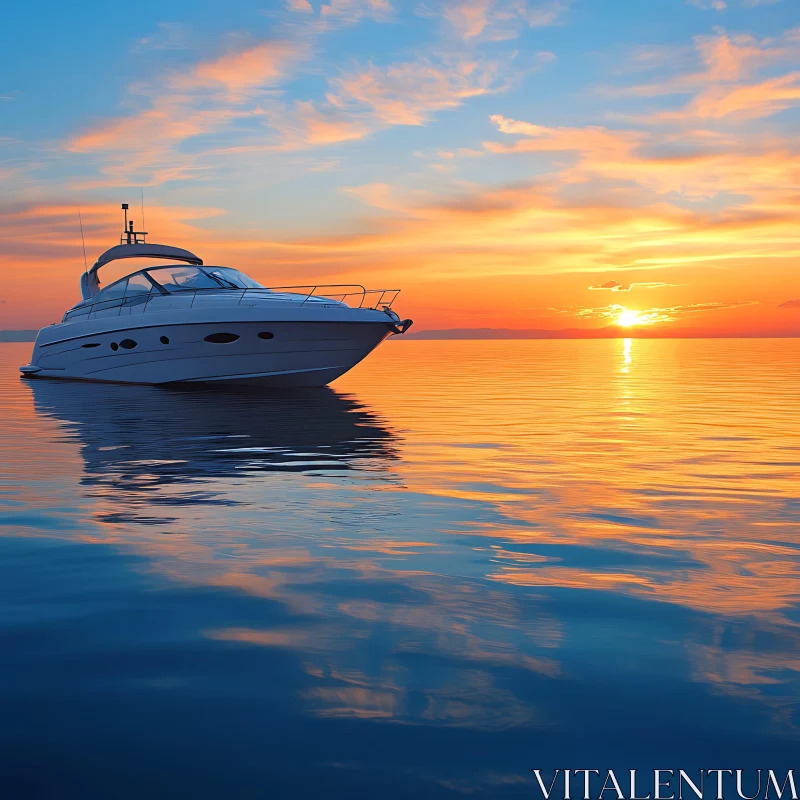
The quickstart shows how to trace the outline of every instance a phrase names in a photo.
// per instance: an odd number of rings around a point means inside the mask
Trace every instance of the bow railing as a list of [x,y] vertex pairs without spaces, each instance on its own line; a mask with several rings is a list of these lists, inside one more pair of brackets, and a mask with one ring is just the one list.
[[150,310],[171,310],[181,308],[193,308],[198,297],[219,297],[229,301],[225,305],[255,305],[260,302],[293,303],[302,306],[309,302],[323,304],[328,300],[357,308],[389,310],[400,293],[400,289],[366,289],[363,285],[349,284],[317,284],[317,285],[266,287],[239,289],[216,288],[154,289],[147,293],[137,293],[81,305],[66,312],[61,322],[82,318],[90,319],[102,316],[122,315],[127,308],[128,313],[144,313]]

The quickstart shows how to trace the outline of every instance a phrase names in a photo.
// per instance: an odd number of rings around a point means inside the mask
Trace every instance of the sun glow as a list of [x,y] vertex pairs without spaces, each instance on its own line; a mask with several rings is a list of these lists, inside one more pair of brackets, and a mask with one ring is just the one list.
[[617,324],[623,327],[630,327],[641,324],[645,324],[645,320],[641,318],[639,313],[640,312],[622,307],[617,318]]

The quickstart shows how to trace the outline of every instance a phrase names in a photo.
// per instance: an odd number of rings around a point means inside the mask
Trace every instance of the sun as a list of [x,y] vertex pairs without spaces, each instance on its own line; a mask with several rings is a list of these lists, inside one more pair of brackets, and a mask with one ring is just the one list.
[[639,312],[625,308],[622,308],[617,319],[617,324],[623,327],[631,327],[644,322],[640,317]]

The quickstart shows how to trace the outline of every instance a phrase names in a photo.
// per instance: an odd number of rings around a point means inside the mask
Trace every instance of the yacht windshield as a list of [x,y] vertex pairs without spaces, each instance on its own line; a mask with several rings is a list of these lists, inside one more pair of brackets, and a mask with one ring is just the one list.
[[261,284],[239,271],[235,269],[227,267],[206,267],[205,270],[211,275],[229,285],[233,285],[236,288],[264,288]]
[[168,292],[180,290],[208,289],[231,288],[228,282],[224,282],[208,274],[199,267],[175,265],[147,270],[148,275]]

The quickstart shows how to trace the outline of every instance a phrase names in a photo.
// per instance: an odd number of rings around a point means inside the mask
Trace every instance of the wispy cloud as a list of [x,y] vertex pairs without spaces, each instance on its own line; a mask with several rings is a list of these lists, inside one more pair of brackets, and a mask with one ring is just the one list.
[[670,287],[674,287],[674,284],[663,282],[644,282],[622,283],[615,280],[610,280],[600,284],[592,285],[588,287],[591,290],[607,290],[615,292],[626,292],[630,291],[634,288],[641,288],[650,289]]
[[[559,311],[568,316],[573,316],[582,320],[598,320],[607,324],[616,324],[624,313],[628,311],[628,307],[618,304],[611,304],[607,306],[596,308],[574,308],[560,309]],[[674,321],[674,317],[662,309],[646,309],[636,311],[637,324],[644,325],[649,325]]]
[[389,0],[331,0],[316,4],[317,8],[308,0],[286,0],[286,6],[290,11],[314,17],[324,22],[352,24],[367,18],[382,22],[391,21],[396,13]]
[[300,150],[362,139],[374,132],[375,126],[362,116],[353,115],[329,103],[324,102],[318,105],[310,101],[297,101],[289,107],[274,106],[268,114],[270,124],[279,137],[271,143],[259,146],[265,149],[291,151]]
[[385,21],[391,18],[394,12],[392,5],[386,0],[329,0],[329,2],[320,4],[320,16],[324,19],[338,18],[351,22],[358,21],[366,16],[381,21]]
[[789,300],[782,303],[777,307],[787,309],[800,309],[800,298],[795,300]]
[[138,40],[132,48],[133,52],[159,51],[170,50],[180,50],[187,49],[190,44],[189,28],[184,24],[176,22],[160,22],[154,32]]
[[517,37],[521,29],[543,27],[557,24],[563,17],[568,7],[567,0],[552,0],[548,2],[530,2],[526,0],[449,0],[442,4],[440,13],[458,37],[464,40],[482,39],[495,40],[505,40]]
[[687,5],[692,5],[705,10],[710,10],[723,11],[727,9],[727,3],[723,0],[686,0]]
[[[641,310],[636,309],[636,324],[645,325],[674,322],[684,315],[728,310],[746,306],[757,305],[757,301],[742,301],[733,303],[713,302],[695,303],[665,307],[646,308]],[[616,323],[623,312],[628,311],[628,307],[618,304],[612,304],[607,306],[596,308],[572,308],[558,309],[561,313],[574,316],[580,319],[591,319],[604,321],[610,323]]]
[[532,123],[508,118],[501,115],[493,115],[490,119],[500,132],[508,135],[524,137],[509,145],[488,142],[484,146],[490,151],[496,153],[527,152],[551,152],[568,151],[585,152],[608,158],[627,157],[645,138],[642,133],[630,131],[612,131],[599,126],[553,128]]
[[201,62],[190,70],[174,75],[170,82],[172,88],[179,91],[203,91],[222,92],[231,103],[249,100],[253,95],[275,85],[286,76],[289,68],[301,58],[308,55],[308,49],[304,44],[294,41],[277,39],[264,41],[254,46],[231,52],[212,60]]
[[624,284],[618,282],[614,280],[609,280],[602,284],[592,285],[588,287],[591,290],[599,290],[622,291],[629,291],[632,287],[630,283]]
[[[800,72],[795,72],[758,83],[728,87],[712,87],[700,94],[695,100],[678,118],[682,119],[689,115],[701,118],[721,118],[726,117],[747,120],[767,117],[789,108],[800,100]],[[670,115],[660,115],[668,120]]]
[[389,125],[421,125],[428,121],[434,112],[457,108],[467,99],[501,90],[504,86],[499,80],[500,70],[497,62],[445,56],[436,62],[424,57],[412,62],[393,64],[383,68],[370,64],[366,67],[330,80],[331,90],[327,95],[328,102],[336,109],[363,111],[382,123]]

